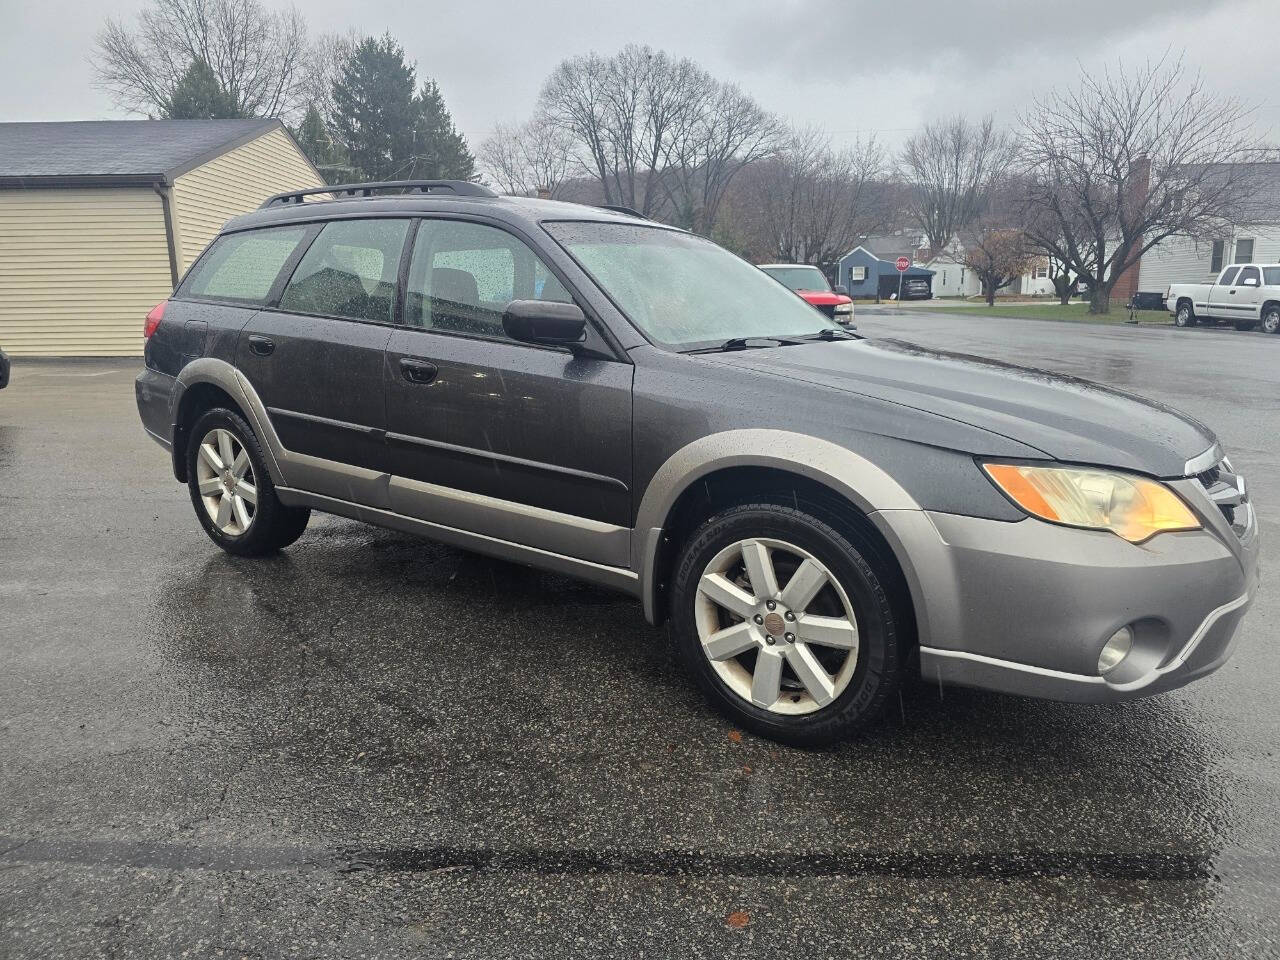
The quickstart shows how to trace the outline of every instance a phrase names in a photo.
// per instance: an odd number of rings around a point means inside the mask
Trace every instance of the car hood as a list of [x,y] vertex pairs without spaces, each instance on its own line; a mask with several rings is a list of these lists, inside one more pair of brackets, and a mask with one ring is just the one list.
[[1212,432],[1192,418],[1164,405],[1086,381],[970,355],[926,349],[900,340],[866,340],[825,342],[706,355],[707,359],[911,407],[995,433],[1034,448],[1057,461],[1118,467],[1164,477],[1184,476],[1186,462],[1216,443]]
[[816,306],[832,306],[852,302],[848,296],[828,291],[814,291],[802,290],[797,292],[800,297],[810,304]]

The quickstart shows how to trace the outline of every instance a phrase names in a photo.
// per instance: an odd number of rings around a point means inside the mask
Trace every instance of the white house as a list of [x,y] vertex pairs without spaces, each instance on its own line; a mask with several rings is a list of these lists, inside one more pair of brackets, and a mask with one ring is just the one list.
[[1182,237],[1171,237],[1156,245],[1141,258],[1137,285],[1138,291],[1163,294],[1170,284],[1176,282],[1206,282],[1219,274],[1223,267],[1232,263],[1253,262],[1280,263],[1280,162],[1254,164],[1250,175],[1252,190],[1239,219],[1218,239],[1198,240]]
[[[932,290],[934,297],[977,297],[982,295],[981,283],[977,275],[961,262],[964,249],[957,237],[945,249],[930,256],[924,241],[916,259],[922,267],[934,271]],[[997,295],[1051,296],[1055,292],[1049,274],[1047,258],[1039,258],[1028,272],[1008,286],[1001,289]]]

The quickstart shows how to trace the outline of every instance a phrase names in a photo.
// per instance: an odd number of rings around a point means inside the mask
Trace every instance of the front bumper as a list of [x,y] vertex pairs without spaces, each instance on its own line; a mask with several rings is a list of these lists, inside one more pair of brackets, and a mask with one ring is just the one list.
[[[917,511],[884,511],[877,515],[880,527],[912,561],[907,576],[915,600],[922,676],[929,681],[1065,701],[1098,703],[1129,700],[1176,688],[1217,669],[1229,658],[1243,617],[1256,592],[1258,579],[1258,529],[1251,506],[1242,532],[1234,531],[1193,480],[1173,483],[1202,518],[1204,530],[1159,535],[1137,546],[1110,533],[1069,528],[1029,518],[1013,523]],[[1098,675],[1098,657],[1109,636],[1127,624],[1135,630],[1134,650],[1107,676]]]

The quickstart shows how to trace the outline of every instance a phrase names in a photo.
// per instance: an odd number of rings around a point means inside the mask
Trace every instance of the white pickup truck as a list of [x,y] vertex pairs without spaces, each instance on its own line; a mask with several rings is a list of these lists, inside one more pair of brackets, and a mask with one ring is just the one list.
[[1166,294],[1166,307],[1173,315],[1176,326],[1187,327],[1202,323],[1213,325],[1220,321],[1229,321],[1239,330],[1249,330],[1259,326],[1266,333],[1280,333],[1280,264],[1235,264],[1225,268],[1212,284],[1172,284]]

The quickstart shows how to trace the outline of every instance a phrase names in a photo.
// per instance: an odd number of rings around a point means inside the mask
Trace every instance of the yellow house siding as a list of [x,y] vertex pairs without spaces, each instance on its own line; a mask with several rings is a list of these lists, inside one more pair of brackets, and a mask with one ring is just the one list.
[[171,294],[171,279],[161,200],[153,190],[145,188],[100,189],[0,189],[0,347],[12,355],[138,356],[143,352],[142,326],[147,311]]
[[175,179],[173,191],[175,204],[177,238],[180,244],[180,272],[184,271],[230,218],[257,208],[267,197],[283,191],[325,185],[285,131],[277,129],[220,156]]

